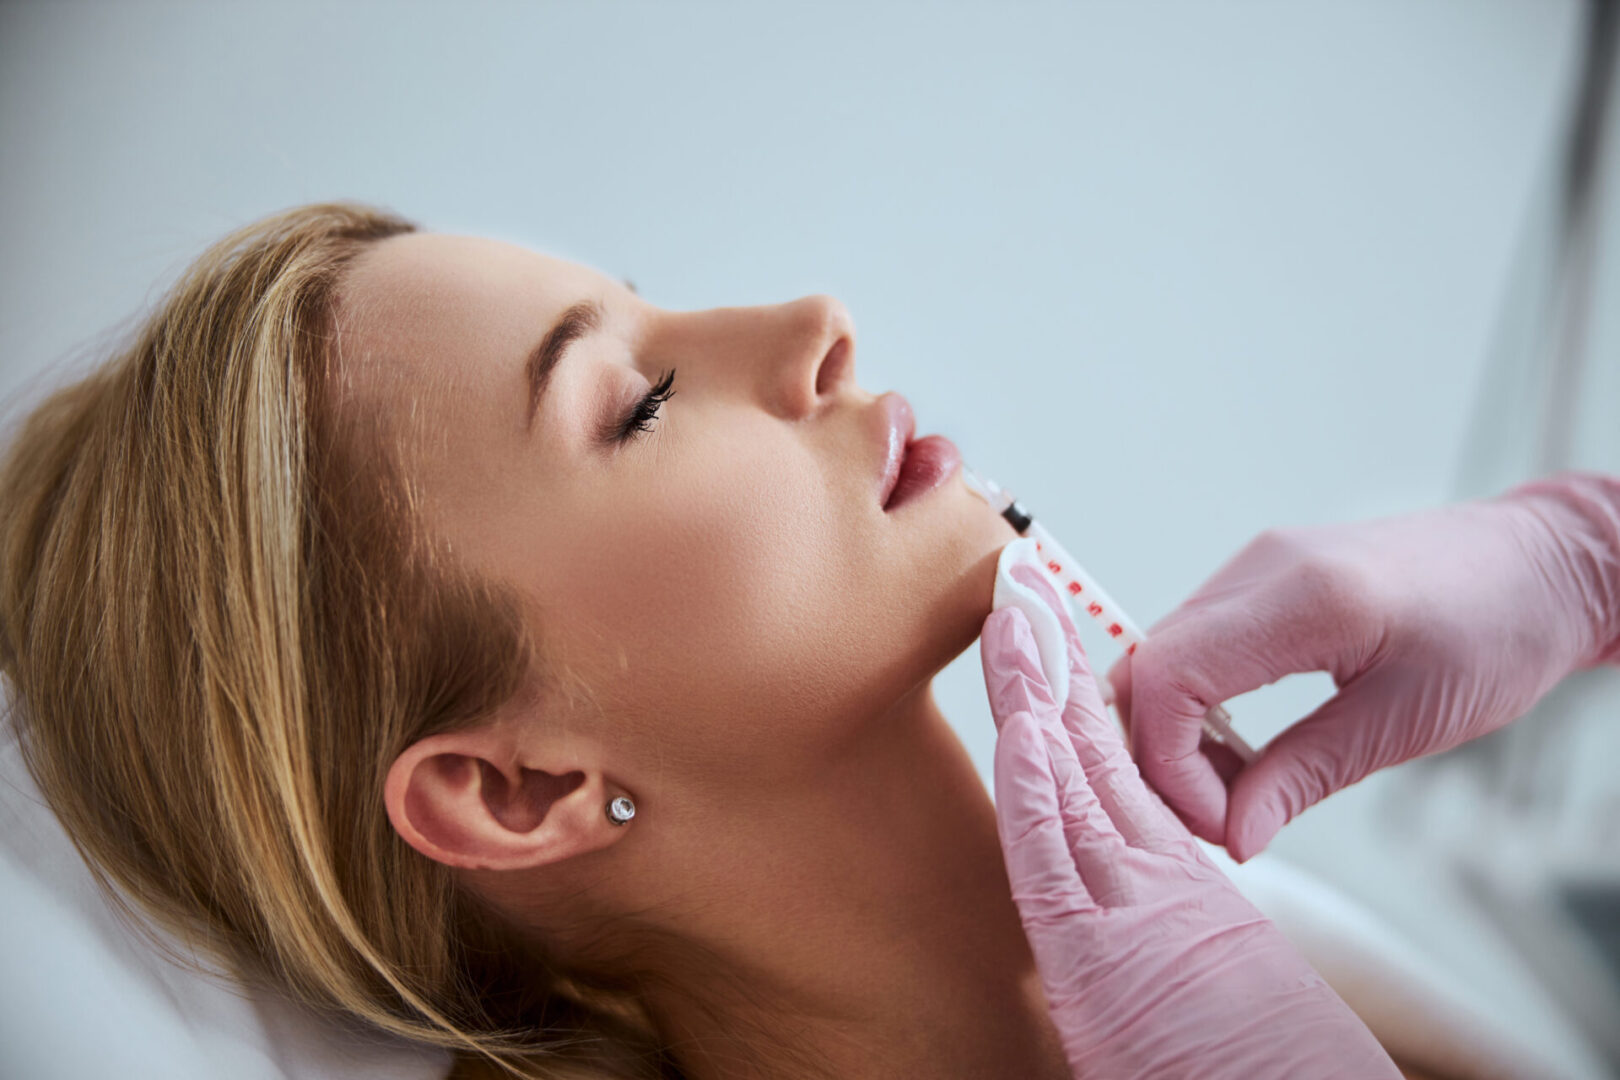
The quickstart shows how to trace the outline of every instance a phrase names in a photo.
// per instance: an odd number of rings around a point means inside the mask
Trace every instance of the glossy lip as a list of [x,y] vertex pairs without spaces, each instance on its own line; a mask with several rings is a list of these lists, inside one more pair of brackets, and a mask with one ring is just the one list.
[[[906,481],[909,474],[915,482],[909,485],[904,500],[908,502],[940,489],[951,477],[959,474],[962,466],[960,450],[950,440],[941,434],[931,434],[911,440],[907,445],[900,472],[900,482]],[[884,508],[886,513],[895,511],[902,500],[898,481]]]
[[898,481],[906,447],[913,438],[915,430],[915,420],[913,411],[908,401],[897,392],[889,391],[882,395],[879,400],[884,421],[883,437],[885,442],[885,456],[879,484],[878,500],[880,505],[886,509],[888,501]]

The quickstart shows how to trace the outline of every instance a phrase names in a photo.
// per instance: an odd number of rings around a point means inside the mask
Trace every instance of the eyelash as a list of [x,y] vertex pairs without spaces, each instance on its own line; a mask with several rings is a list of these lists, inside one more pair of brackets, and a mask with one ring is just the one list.
[[640,433],[652,431],[650,422],[657,417],[660,406],[674,395],[673,385],[675,370],[671,369],[663,375],[620,424],[615,434],[615,442],[622,443],[629,441]]

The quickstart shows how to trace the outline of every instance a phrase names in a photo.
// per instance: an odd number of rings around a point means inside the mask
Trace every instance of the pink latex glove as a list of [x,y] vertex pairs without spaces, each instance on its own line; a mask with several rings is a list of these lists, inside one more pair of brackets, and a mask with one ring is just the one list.
[[[1383,767],[1455,746],[1514,720],[1573,669],[1620,657],[1620,479],[1571,472],[1522,486],[1496,498],[1362,523],[1264,532],[1228,562],[1109,673],[1140,771],[1199,837],[1223,844],[1239,862],[1262,850],[1282,825],[1315,802]],[[1329,671],[1340,692],[1271,741],[1246,769],[1200,741],[1200,719],[1209,706],[1295,672]]]
[[993,612],[983,626],[981,649],[989,701],[1000,732],[994,766],[998,828],[1012,892],[1075,1077],[1265,1080],[1269,1078],[1397,1077],[1401,1074],[1368,1029],[1264,916],[1247,901],[1200,849],[1188,831],[1144,784],[1112,724],[1063,603],[1037,567],[1023,562],[1011,568],[1015,579],[1041,592],[1061,619],[1069,644],[1071,686],[1068,706],[1059,715],[1025,614],[1012,607]]

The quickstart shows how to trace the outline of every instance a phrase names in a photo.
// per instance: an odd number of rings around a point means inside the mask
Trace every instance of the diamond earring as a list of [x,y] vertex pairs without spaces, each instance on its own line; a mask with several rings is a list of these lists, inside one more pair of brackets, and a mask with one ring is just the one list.
[[628,823],[635,816],[636,810],[634,803],[630,798],[623,796],[613,798],[607,805],[606,811],[609,821],[615,825],[621,826]]

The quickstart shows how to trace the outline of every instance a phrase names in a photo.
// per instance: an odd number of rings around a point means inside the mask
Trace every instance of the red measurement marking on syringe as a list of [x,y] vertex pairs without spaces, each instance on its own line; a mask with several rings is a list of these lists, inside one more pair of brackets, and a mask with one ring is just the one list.
[[1073,581],[1067,582],[1067,587],[1072,595],[1079,595],[1083,590],[1082,586],[1079,582]]
[[1052,573],[1061,575],[1063,572],[1062,566],[1055,560],[1048,560],[1047,565]]
[[1127,651],[1127,656],[1133,655],[1138,643],[1134,642],[1128,646]]
[[1113,623],[1108,628],[1108,633],[1113,637],[1120,637],[1123,633],[1123,628],[1117,623]]
[[1103,609],[1100,603],[1094,601],[1089,603],[1087,609],[1088,613],[1094,617],[1098,617],[1103,613]]

